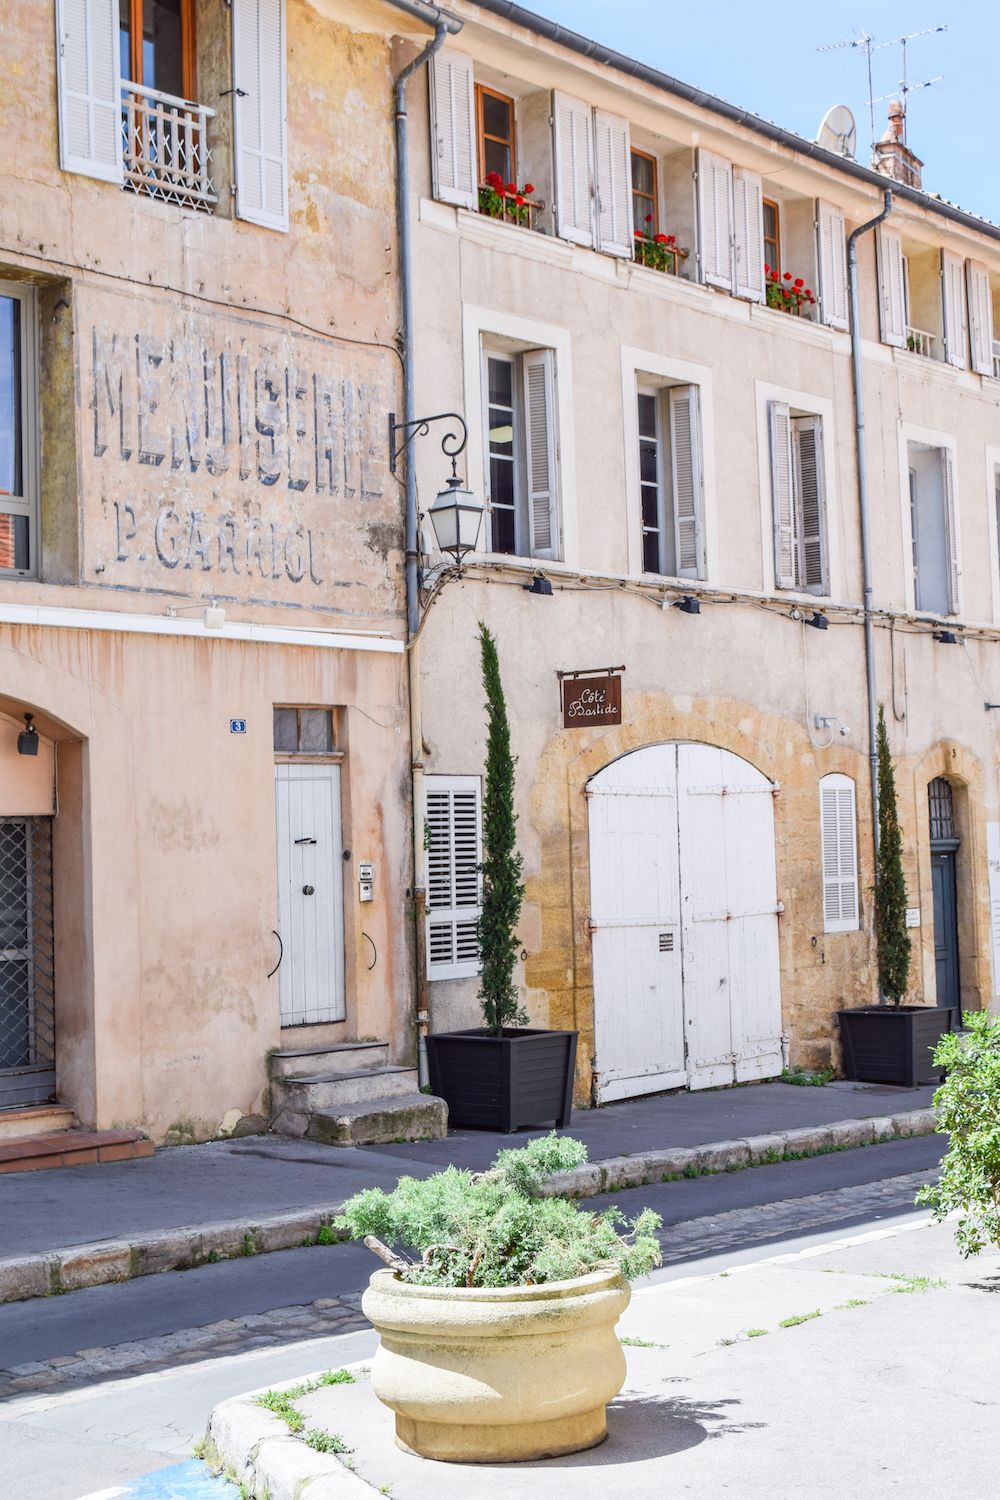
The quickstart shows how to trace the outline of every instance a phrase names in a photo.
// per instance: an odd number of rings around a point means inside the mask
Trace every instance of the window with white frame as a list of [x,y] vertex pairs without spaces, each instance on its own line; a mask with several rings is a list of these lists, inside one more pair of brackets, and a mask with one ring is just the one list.
[[37,573],[37,485],[36,339],[35,294],[33,289],[0,282],[0,575],[30,576]]
[[821,824],[824,931],[829,933],[859,930],[859,920],[855,782],[845,775],[833,772],[820,780],[820,818]]
[[911,525],[911,547],[915,609],[941,615],[957,613],[959,608],[959,564],[953,457],[948,448],[912,441],[907,444],[908,483]]
[[452,979],[476,976],[480,968],[478,930],[481,896],[481,784],[478,777],[430,775],[424,778],[425,800],[425,840],[427,851],[427,894],[426,939],[427,973],[429,979]]
[[552,349],[533,349],[511,352],[486,345],[483,351],[484,408],[486,437],[489,533],[488,548],[492,553],[552,560],[560,557],[557,452],[555,424],[555,361]]
[[693,384],[658,386],[639,377],[637,388],[639,471],[643,572],[702,580],[705,576],[704,514],[699,391]]
[[822,418],[777,400],[768,402],[768,417],[773,515],[775,586],[823,595],[829,592],[826,525],[826,501]]

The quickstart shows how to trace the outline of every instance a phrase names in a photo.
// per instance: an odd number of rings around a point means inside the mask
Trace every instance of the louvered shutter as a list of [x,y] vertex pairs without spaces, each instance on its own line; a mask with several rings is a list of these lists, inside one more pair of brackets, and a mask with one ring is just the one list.
[[446,47],[431,58],[429,82],[433,192],[436,199],[474,210],[478,204],[473,63],[470,56]]
[[735,271],[736,292],[740,296],[759,302],[764,300],[763,195],[762,178],[757,174],[737,168],[733,172]]
[[958,535],[953,457],[949,449],[943,448],[941,454],[949,562],[949,614],[958,614],[960,605],[959,585],[960,581],[960,565],[958,547]]
[[236,216],[267,228],[288,231],[288,198],[285,0],[232,0],[232,32],[234,93]]
[[692,385],[669,388],[668,398],[676,572],[679,577],[704,578],[704,544],[698,388]]
[[535,558],[556,559],[559,551],[558,525],[553,352],[549,350],[534,350],[522,355],[525,445],[526,495],[530,553]]
[[702,282],[733,290],[733,168],[730,162],[700,148],[697,155],[697,189],[700,275]]
[[843,330],[848,329],[848,309],[846,243],[846,231],[844,215],[840,209],[822,200],[817,200],[816,215],[818,250],[820,318],[828,326]]
[[60,163],[62,169],[120,184],[123,180],[118,0],[57,0],[58,92]]
[[966,271],[972,367],[978,374],[993,375],[993,312],[988,270],[984,264],[970,260],[966,264]]
[[631,155],[629,126],[627,120],[596,110],[593,117],[595,170],[596,174],[598,248],[604,252],[631,258],[633,241],[631,205]]
[[958,256],[943,250],[941,254],[941,271],[945,352],[947,363],[959,368],[967,368],[967,327],[965,305],[965,283],[963,262]]
[[793,499],[797,520],[799,561],[798,579],[801,588],[825,594],[828,590],[826,567],[826,517],[822,431],[822,419],[816,416],[792,418],[794,467]]
[[906,324],[902,244],[900,236],[883,225],[877,228],[877,253],[881,340],[888,345],[903,348],[906,343]]
[[824,931],[829,933],[859,930],[855,783],[843,774],[828,774],[820,780],[820,806],[821,824]]
[[787,404],[775,401],[768,403],[768,413],[773,510],[775,585],[781,588],[794,588],[797,583],[795,517],[793,490],[793,467],[791,419]]
[[473,777],[426,776],[424,782],[428,839],[426,945],[428,979],[451,979],[475,976],[479,971],[479,948],[477,927],[480,911],[481,818],[479,778]]
[[590,106],[581,101],[554,91],[552,107],[554,150],[556,235],[573,243],[588,246],[594,244],[593,212],[593,138]]

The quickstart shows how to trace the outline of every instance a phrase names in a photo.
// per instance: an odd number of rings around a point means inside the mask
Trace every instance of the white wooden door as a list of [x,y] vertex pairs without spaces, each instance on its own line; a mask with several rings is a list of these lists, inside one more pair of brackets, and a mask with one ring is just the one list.
[[599,1074],[598,1099],[603,1102],[681,1086],[686,1082],[682,1011],[675,746],[659,746],[621,758],[600,772],[588,785],[591,882],[591,917],[595,998],[595,1052]]
[[332,763],[300,764],[282,763],[275,766],[279,931],[283,949],[278,974],[282,1026],[340,1021],[346,1018],[344,974],[343,910],[343,856],[341,826],[340,766]]
[[592,924],[597,1096],[600,1102],[683,1085],[700,1088],[778,1075],[781,1069],[781,1024],[772,784],[758,770],[730,752],[700,744],[668,744],[637,751],[608,766],[589,783]]

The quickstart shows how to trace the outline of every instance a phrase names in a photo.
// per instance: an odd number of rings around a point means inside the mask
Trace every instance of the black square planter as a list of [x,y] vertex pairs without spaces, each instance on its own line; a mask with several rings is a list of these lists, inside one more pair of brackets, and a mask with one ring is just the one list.
[[838,1011],[845,1074],[848,1079],[913,1087],[938,1082],[941,1076],[933,1062],[933,1051],[941,1035],[957,1028],[959,1013],[957,1009],[933,1006],[870,1006]]
[[538,1126],[550,1123],[562,1128],[570,1123],[577,1040],[576,1031],[548,1031],[523,1028],[505,1030],[501,1036],[483,1029],[427,1035],[427,1044],[431,1091],[447,1101],[451,1126],[511,1133],[523,1126]]

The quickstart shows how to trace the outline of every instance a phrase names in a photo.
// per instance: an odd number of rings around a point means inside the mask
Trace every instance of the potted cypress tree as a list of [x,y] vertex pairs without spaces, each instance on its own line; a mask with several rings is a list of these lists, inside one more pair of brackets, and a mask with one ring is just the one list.
[[878,707],[877,741],[879,842],[874,895],[880,1004],[838,1012],[846,1076],[855,1080],[895,1084],[914,1087],[936,1081],[939,1076],[933,1054],[941,1035],[953,1029],[958,1012],[948,1007],[902,1004],[908,984],[912,944],[906,924],[907,894],[902,864],[902,838],[899,824],[894,772],[884,715],[884,705]]
[[448,1102],[450,1125],[512,1132],[524,1125],[569,1124],[578,1033],[531,1028],[514,979],[519,944],[517,930],[524,893],[522,878],[523,860],[517,846],[517,816],[515,808],[515,761],[511,749],[509,724],[495,637],[481,621],[479,632],[488,729],[486,770],[483,798],[482,902],[478,930],[481,971],[479,996],[484,1027],[427,1036],[431,1090]]

